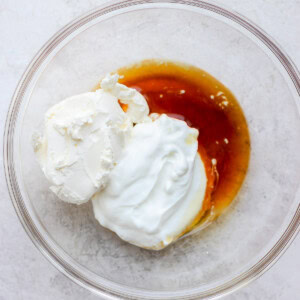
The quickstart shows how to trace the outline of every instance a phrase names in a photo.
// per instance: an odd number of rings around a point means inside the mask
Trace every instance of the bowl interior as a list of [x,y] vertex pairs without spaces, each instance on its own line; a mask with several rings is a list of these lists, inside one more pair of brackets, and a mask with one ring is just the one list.
[[[249,269],[265,255],[284,232],[294,213],[299,199],[297,195],[300,179],[300,157],[297,151],[300,147],[300,123],[298,105],[294,100],[298,97],[288,75],[275,56],[260,42],[248,32],[224,17],[200,8],[190,8],[185,6],[156,4],[124,8],[119,11],[99,16],[75,31],[52,51],[35,74],[29,92],[25,95],[18,119],[19,129],[16,135],[18,140],[16,169],[19,177],[23,201],[46,243],[68,264],[74,267],[81,276],[115,292],[142,297],[151,292],[166,292],[170,296],[182,295],[192,291],[204,292],[227,282]],[[223,83],[235,94],[247,118],[251,139],[251,155],[248,173],[237,198],[225,214],[203,231],[179,241],[164,250],[157,252],[140,249],[121,241],[116,235],[100,226],[94,218],[91,203],[80,206],[68,205],[58,200],[48,189],[49,185],[43,175],[33,153],[31,142],[33,132],[41,130],[44,114],[50,106],[69,96],[91,90],[98,82],[100,77],[123,66],[150,58],[172,60],[191,64],[207,71]]]

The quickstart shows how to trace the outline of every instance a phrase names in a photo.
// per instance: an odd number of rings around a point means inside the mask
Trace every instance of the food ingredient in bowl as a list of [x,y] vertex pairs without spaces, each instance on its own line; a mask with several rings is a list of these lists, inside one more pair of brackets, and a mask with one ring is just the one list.
[[119,162],[111,172],[108,186],[93,197],[93,208],[96,219],[104,226],[115,232],[124,240],[141,247],[155,249],[163,248],[175,240],[195,218],[201,209],[206,190],[207,181],[205,168],[198,152],[198,130],[190,127],[183,121],[163,115],[152,122],[138,124],[133,127],[130,138],[120,158]]
[[52,185],[50,188],[61,200],[72,203],[80,204],[88,201],[96,191],[105,187],[108,181],[110,171],[120,152],[124,144],[125,137],[130,131],[132,125],[130,120],[122,110],[119,105],[116,98],[102,90],[79,95],[68,98],[52,107],[47,111],[45,119],[45,128],[43,136],[35,140],[35,151],[42,169],[45,175]]
[[127,105],[127,110],[126,112],[132,121],[134,123],[138,123],[143,122],[150,121],[148,116],[149,112],[149,108],[147,102],[143,96],[139,92],[134,89],[129,88],[122,84],[118,83],[119,75],[115,74],[112,75],[108,74],[101,82],[101,88],[106,92],[110,93],[119,99],[123,104]]
[[[94,92],[85,93],[68,98],[50,108],[47,112],[45,118],[45,128],[42,136],[34,135],[34,147],[38,160],[45,175],[51,184],[50,188],[62,201],[78,204],[86,203],[95,193],[106,186],[109,178],[109,174],[117,160],[124,145],[126,136],[130,134],[133,122],[150,120],[148,116],[149,110],[147,103],[143,96],[133,89],[117,83],[118,75],[107,75],[102,81],[105,89],[100,89]],[[124,112],[118,103],[118,99],[128,104],[128,113]]]

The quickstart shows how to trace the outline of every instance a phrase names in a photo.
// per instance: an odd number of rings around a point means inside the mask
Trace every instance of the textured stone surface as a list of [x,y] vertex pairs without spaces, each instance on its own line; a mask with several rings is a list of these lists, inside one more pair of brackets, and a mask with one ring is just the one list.
[[[0,39],[0,89],[2,93],[2,101],[0,101],[0,124],[2,132],[10,98],[19,79],[30,60],[48,38],[69,21],[99,4],[97,0],[83,1],[70,1],[66,0],[44,1],[0,0]],[[1,167],[0,182],[1,201],[0,206],[0,263],[1,267],[0,282],[0,299],[84,299],[99,299],[65,277],[51,265],[46,260],[33,245],[22,228],[16,216],[8,196],[3,172]],[[300,66],[300,56],[299,52],[300,42],[300,1],[266,0],[245,1],[231,0],[220,0],[216,3],[223,3],[241,13],[259,25],[281,44],[297,65]],[[300,260],[299,256],[300,242],[299,236],[280,260],[266,273],[260,278],[234,294],[227,297],[227,299],[296,299],[300,292],[299,280]],[[0,142],[2,150],[2,138]]]

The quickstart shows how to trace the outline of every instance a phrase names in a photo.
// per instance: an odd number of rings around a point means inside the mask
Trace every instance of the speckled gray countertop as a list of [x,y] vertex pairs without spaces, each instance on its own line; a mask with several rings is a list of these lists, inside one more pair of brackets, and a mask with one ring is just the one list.
[[[1,131],[3,131],[6,113],[13,92],[25,68],[33,56],[48,39],[52,35],[69,21],[103,2],[99,0],[58,0],[46,1],[32,0],[28,1],[18,0],[0,0],[0,88],[2,95],[0,103],[0,121]],[[33,245],[25,233],[18,220],[9,198],[2,167],[0,173],[0,190],[2,198],[0,202],[0,263],[1,267],[0,278],[0,299],[10,300],[21,299],[27,300],[44,299],[60,299],[73,300],[84,299],[89,300],[98,298],[69,280],[53,267],[39,252]],[[258,24],[278,42],[290,56],[298,67],[300,66],[300,0],[257,0],[253,1],[225,0],[218,0],[217,3],[226,4]],[[299,299],[300,291],[300,239],[298,236],[283,256],[270,270],[257,280],[225,299]],[[1,138],[0,143],[1,150],[3,141]]]

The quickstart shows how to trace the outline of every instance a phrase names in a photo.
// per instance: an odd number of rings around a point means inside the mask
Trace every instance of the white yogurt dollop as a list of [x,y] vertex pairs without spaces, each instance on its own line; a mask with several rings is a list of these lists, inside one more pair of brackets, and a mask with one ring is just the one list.
[[165,247],[178,237],[193,220],[201,209],[206,189],[207,180],[204,165],[197,151],[198,145],[197,139],[198,131],[190,127],[183,121],[162,115],[153,122],[138,124],[132,129],[130,138],[121,154],[118,163],[111,172],[109,183],[105,189],[97,193],[92,200],[95,217],[101,224],[115,232],[124,240],[141,247],[156,249]]

